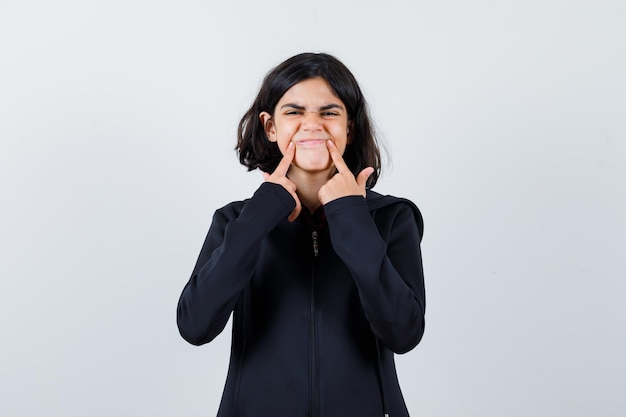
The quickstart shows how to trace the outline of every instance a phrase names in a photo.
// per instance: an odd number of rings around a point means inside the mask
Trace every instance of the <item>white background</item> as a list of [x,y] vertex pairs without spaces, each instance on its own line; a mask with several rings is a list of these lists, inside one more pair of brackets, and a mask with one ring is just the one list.
[[410,412],[417,417],[554,416],[623,416],[626,412],[625,268],[626,232],[626,2],[605,0],[354,1],[350,2],[71,0],[46,1],[0,0],[0,347],[0,416],[212,416],[216,412],[226,373],[230,336],[227,330],[214,342],[199,348],[186,344],[178,334],[174,319],[178,296],[190,274],[215,209],[231,201],[248,197],[262,180],[258,172],[246,173],[233,152],[237,122],[252,100],[266,71],[288,57],[303,51],[329,51],[347,64],[361,83],[393,163],[375,190],[411,198],[422,210],[426,222],[423,246],[428,302],[426,335],[416,350],[398,358],[398,372]]

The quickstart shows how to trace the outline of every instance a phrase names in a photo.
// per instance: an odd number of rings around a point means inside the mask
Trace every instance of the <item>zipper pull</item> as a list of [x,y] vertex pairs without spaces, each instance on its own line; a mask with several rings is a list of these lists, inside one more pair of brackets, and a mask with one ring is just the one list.
[[312,233],[313,247],[313,252],[315,257],[318,257],[319,253],[318,248],[318,243],[317,239],[318,237],[318,233],[317,231],[313,231]]

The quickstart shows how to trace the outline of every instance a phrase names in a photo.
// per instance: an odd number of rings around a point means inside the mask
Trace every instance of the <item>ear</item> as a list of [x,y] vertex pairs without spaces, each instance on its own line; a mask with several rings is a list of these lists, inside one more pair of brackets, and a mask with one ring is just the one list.
[[264,130],[269,141],[276,142],[276,133],[274,124],[271,116],[268,112],[263,111],[259,115],[260,120],[264,128]]
[[352,142],[353,137],[354,123],[353,121],[349,121],[348,123],[347,130],[347,144],[351,144]]

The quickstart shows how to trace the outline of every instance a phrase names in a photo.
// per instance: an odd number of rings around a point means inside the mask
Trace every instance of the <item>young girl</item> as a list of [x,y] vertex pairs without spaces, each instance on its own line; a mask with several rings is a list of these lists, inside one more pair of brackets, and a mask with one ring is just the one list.
[[380,171],[380,157],[363,95],[351,72],[332,55],[306,53],[292,57],[272,70],[266,77],[256,99],[239,124],[237,148],[241,163],[250,169],[262,169],[265,181],[250,199],[231,203],[217,211],[189,281],[182,292],[177,309],[178,328],[184,339],[195,345],[207,344],[221,332],[233,312],[232,349],[229,369],[218,417],[334,417],[392,417],[409,416],[396,377],[394,354],[407,352],[418,344],[424,332],[425,299],[420,244],[424,224],[416,206],[409,201],[372,192]]

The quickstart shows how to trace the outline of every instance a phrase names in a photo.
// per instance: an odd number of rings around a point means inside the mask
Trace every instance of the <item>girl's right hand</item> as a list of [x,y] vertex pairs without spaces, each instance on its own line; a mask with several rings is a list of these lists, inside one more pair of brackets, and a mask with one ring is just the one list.
[[286,176],[294,157],[295,153],[295,146],[293,142],[290,142],[280,162],[274,172],[271,174],[264,172],[263,175],[265,181],[281,185],[291,194],[295,201],[296,205],[294,209],[288,217],[288,221],[292,222],[297,218],[301,210],[301,203],[297,195],[296,190],[297,188],[295,183]]

